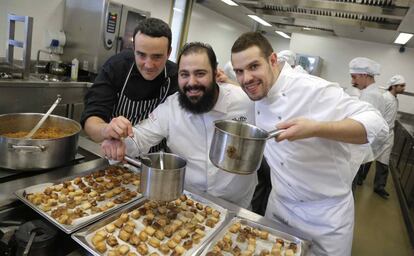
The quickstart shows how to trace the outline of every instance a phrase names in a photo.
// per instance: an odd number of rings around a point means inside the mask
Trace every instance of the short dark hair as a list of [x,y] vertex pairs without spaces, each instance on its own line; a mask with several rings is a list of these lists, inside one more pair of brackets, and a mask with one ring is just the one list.
[[168,24],[161,20],[156,18],[147,18],[139,22],[134,30],[133,36],[133,40],[135,41],[135,37],[138,32],[147,35],[151,37],[167,37],[168,41],[168,50],[171,50],[172,33],[170,28]]
[[207,55],[214,75],[216,73],[217,65],[217,59],[214,51],[210,45],[205,43],[199,42],[189,42],[191,43],[186,43],[182,48],[179,55],[177,64],[179,68],[182,55],[183,57],[192,53],[198,53],[205,52]]
[[247,32],[243,34],[236,40],[231,49],[231,53],[237,53],[245,50],[253,46],[257,46],[261,51],[263,55],[263,57],[267,58],[268,57],[273,53],[273,49],[270,43],[269,42],[261,33],[257,32]]

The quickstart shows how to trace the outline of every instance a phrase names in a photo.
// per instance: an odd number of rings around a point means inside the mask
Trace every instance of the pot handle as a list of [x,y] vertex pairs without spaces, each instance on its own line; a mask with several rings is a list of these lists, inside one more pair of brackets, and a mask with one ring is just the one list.
[[141,168],[142,163],[140,163],[142,162],[129,156],[125,155],[124,158],[128,163],[134,166]]
[[45,146],[27,145],[11,145],[11,148],[16,151],[20,150],[24,151],[35,152],[42,152],[46,150],[46,148]]
[[273,138],[276,138],[282,133],[286,131],[286,129],[277,129],[267,132],[269,133],[269,137],[268,135],[267,139]]

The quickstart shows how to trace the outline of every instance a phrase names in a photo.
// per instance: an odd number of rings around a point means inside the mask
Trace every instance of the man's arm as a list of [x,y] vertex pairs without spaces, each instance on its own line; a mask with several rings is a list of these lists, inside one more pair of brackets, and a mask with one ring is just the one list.
[[318,137],[342,142],[356,144],[363,144],[368,143],[365,127],[359,122],[349,118],[339,121],[335,121],[321,122],[304,118],[297,118],[280,123],[276,126],[280,129],[286,129],[286,131],[282,133],[277,137],[277,141],[287,140],[291,141],[313,137]]
[[101,142],[105,139],[121,139],[121,138],[133,136],[132,125],[129,120],[122,116],[115,118],[114,117],[108,125],[104,120],[100,118],[95,116],[90,116],[86,121],[84,125],[84,129],[86,133],[90,136],[90,138],[96,142]]

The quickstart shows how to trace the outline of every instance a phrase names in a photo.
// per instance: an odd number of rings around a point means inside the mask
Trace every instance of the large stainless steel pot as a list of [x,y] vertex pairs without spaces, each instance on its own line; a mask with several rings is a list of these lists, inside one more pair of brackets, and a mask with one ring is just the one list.
[[[176,199],[183,193],[184,187],[185,174],[186,160],[183,158],[177,155],[169,153],[150,153],[142,155],[139,162],[126,156],[125,159],[130,163],[134,165],[140,165],[141,169],[141,174],[140,191],[143,195],[145,197],[152,200],[163,201],[171,201]],[[163,160],[163,169],[161,169],[161,163],[160,159],[161,155]]]
[[275,130],[268,132],[265,130],[250,124],[244,122],[229,120],[219,120],[215,122],[215,129],[210,149],[209,155],[210,159],[215,166],[221,169],[232,173],[241,174],[250,174],[259,169],[263,156],[264,147],[267,139],[278,136],[278,135],[285,130]]
[[33,139],[11,138],[3,136],[1,134],[12,132],[25,131],[30,131],[36,124],[42,118],[43,114],[35,113],[19,113],[15,114],[8,114],[0,115],[0,168],[5,168],[22,171],[37,170],[58,167],[74,159],[77,151],[78,139],[81,128],[79,123],[70,119],[54,115],[50,115],[42,127],[59,127],[71,133],[68,136],[55,139]]

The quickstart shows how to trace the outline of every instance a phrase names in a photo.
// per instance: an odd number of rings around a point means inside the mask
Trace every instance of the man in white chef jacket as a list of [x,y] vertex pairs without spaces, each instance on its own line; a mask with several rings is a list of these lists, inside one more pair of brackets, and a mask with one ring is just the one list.
[[388,172],[389,160],[394,141],[394,131],[395,121],[397,116],[398,106],[398,102],[397,95],[403,93],[405,89],[405,80],[403,76],[399,75],[394,75],[388,82],[388,90],[383,94],[385,105],[384,119],[387,121],[389,128],[389,134],[387,138],[386,142],[383,148],[382,152],[376,160],[376,172],[374,182],[374,189],[378,191],[379,190],[384,190],[387,181],[389,170]]
[[369,104],[348,96],[338,84],[332,83],[315,76],[294,72],[289,65],[285,65],[281,69],[277,63],[277,57],[267,39],[259,33],[249,32],[240,36],[233,45],[231,58],[238,81],[245,92],[255,104],[256,125],[267,130],[278,128],[287,130],[280,134],[276,140],[268,140],[265,149],[265,155],[271,168],[272,189],[265,217],[278,220],[309,234],[312,238],[311,254],[335,256],[351,255],[354,220],[354,203],[351,190],[351,184],[356,171],[352,169],[350,143],[360,144],[372,142],[375,137],[388,134],[388,126],[378,111]]
[[[114,121],[114,131],[121,137],[133,136],[137,142],[141,152],[147,152],[151,146],[156,145],[165,137],[169,148],[172,152],[185,158],[187,162],[185,180],[186,185],[191,186],[215,196],[226,200],[245,208],[249,207],[257,181],[256,173],[249,175],[235,175],[216,168],[209,159],[209,150],[214,131],[214,120],[230,119],[254,123],[254,105],[238,86],[230,85],[218,86],[215,80],[217,61],[213,49],[208,45],[196,42],[187,44],[183,48],[178,59],[178,75],[179,91],[166,99],[165,103],[161,104],[150,114],[148,118],[137,125],[132,129],[130,122],[124,118],[120,117]],[[107,137],[101,146],[106,156],[111,159],[122,160],[126,149],[126,153],[131,156],[139,155],[137,149],[130,137],[123,141]]]
[[[349,70],[351,77],[351,82],[354,87],[359,89],[361,93],[359,99],[373,105],[381,114],[384,118],[385,112],[385,108],[383,96],[384,91],[380,89],[374,78],[380,74],[380,65],[376,62],[368,58],[362,57],[357,57],[350,61],[349,66]],[[374,141],[370,146],[365,149],[366,155],[362,165],[360,167],[354,181],[358,185],[362,185],[368,174],[371,164],[383,149],[384,145],[383,141]],[[380,189],[374,189],[374,192],[385,198],[389,196],[388,192],[384,188]]]

